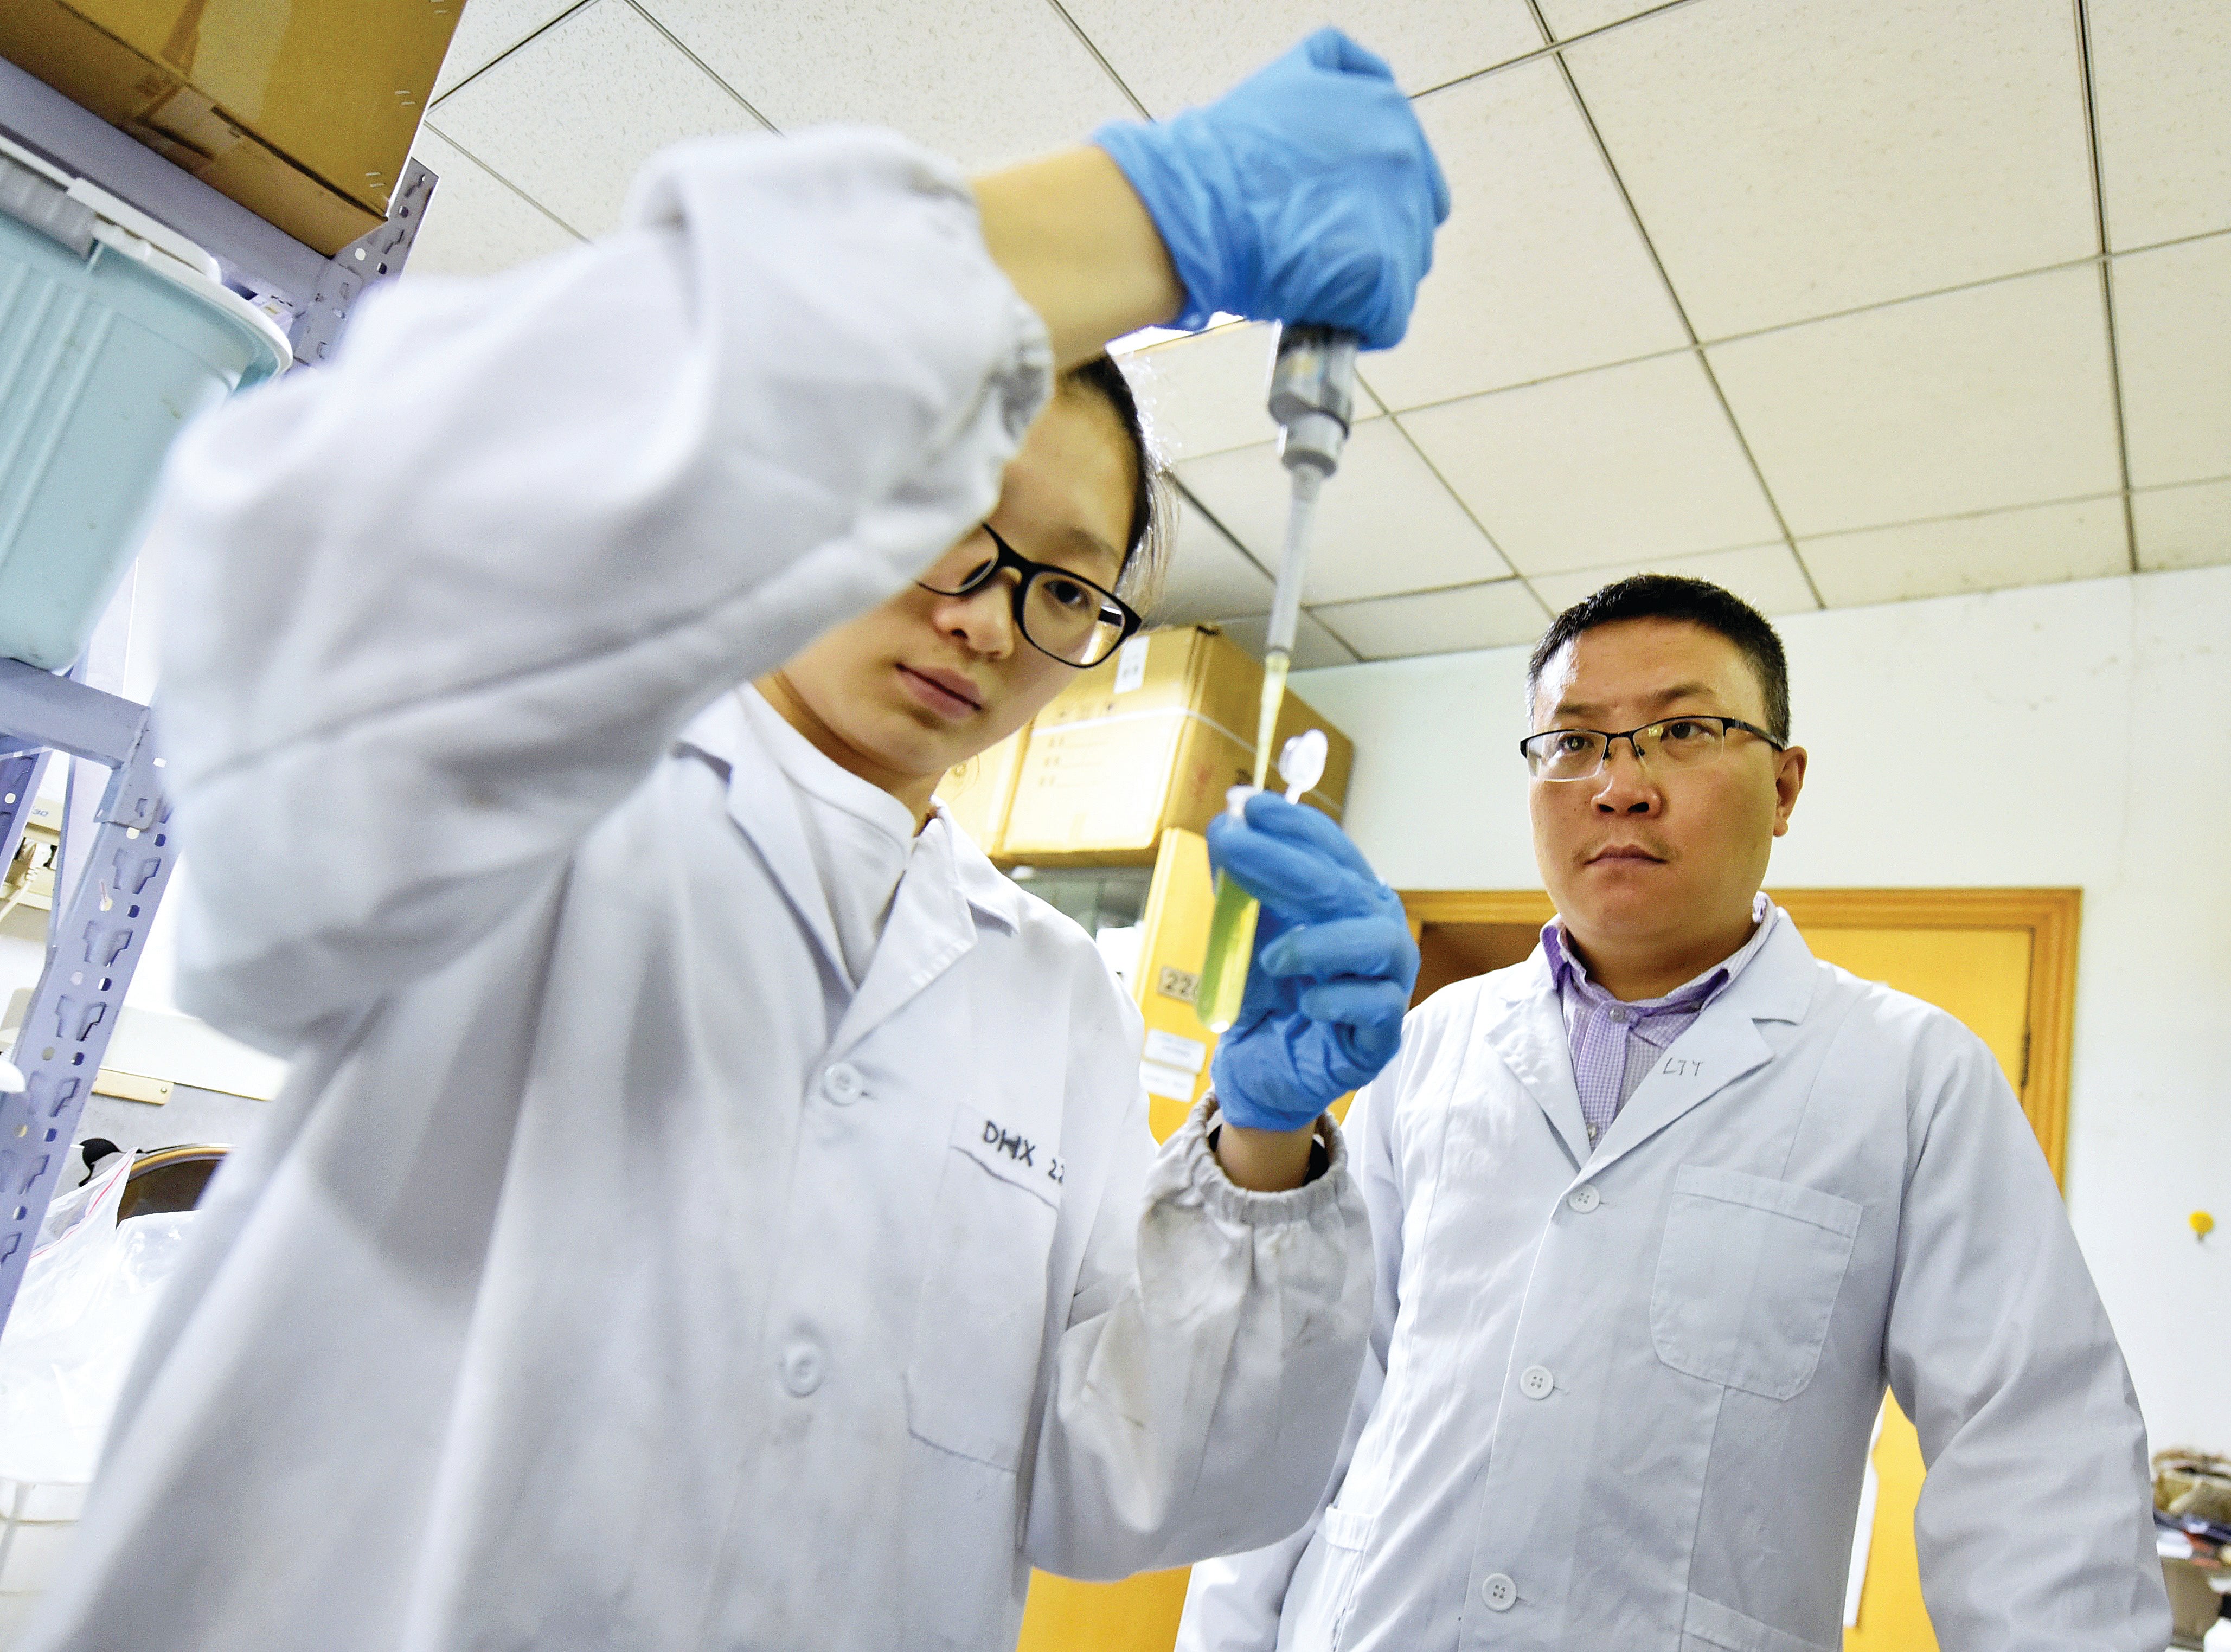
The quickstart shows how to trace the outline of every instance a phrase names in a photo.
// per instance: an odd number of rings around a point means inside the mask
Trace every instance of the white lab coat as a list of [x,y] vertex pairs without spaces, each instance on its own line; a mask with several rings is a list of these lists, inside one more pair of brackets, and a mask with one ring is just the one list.
[[1157,1156],[1138,1079],[1139,1019],[1077,926],[1008,883],[941,814],[924,830],[859,990],[844,975],[792,791],[730,690],[909,577],[984,514],[1050,380],[1044,331],[987,257],[958,175],[896,139],[857,133],[695,145],[656,165],[621,236],[488,284],[423,282],[367,308],[337,367],[250,397],[187,437],[158,525],[177,591],[165,714],[192,858],[183,996],[198,1014],[298,1058],[270,1128],[229,1163],[126,1399],[88,1515],[36,1647],[176,1652],[1000,1648],[1014,1642],[1029,1566],[1109,1578],[1271,1539],[1305,1519],[1330,1467],[1368,1329],[1368,1227],[1336,1136],[1330,1172],[1291,1194],[1244,1193],[1215,1167],[1199,1114]]
[[1375,1332],[1342,1458],[1320,1519],[1280,1545],[1194,1569],[1180,1652],[1445,1652],[1460,1647],[1677,1652],[1826,1652],[1840,1645],[1841,1604],[1866,1454],[1886,1381],[1917,1425],[1930,1474],[1917,1512],[1924,1589],[1945,1652],[2159,1652],[2170,1623],[2153,1543],[2144,1431],[2122,1359],[2035,1141],[1988,1050],[1949,1015],[1817,961],[1788,921],[1665,1055],[1590,1153],[1557,993],[1544,957],[1443,990],[1408,1018],[1401,1055],[1359,1099],[1348,1121],[1378,1246]]

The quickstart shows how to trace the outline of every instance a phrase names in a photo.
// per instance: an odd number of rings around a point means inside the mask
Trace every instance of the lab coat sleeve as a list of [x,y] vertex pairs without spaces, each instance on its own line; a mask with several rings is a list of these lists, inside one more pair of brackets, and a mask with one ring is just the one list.
[[723,138],[681,145],[650,163],[614,236],[489,281],[414,280],[366,303],[335,364],[249,395],[188,430],[171,461],[150,538],[171,585],[159,720],[188,849],[181,995],[190,1009],[241,1036],[283,1051],[320,1018],[372,1000],[455,958],[560,869],[572,847],[640,780],[694,712],[902,586],[994,506],[1006,461],[1051,387],[1045,331],[984,250],[972,194],[953,167],[889,133],[832,130],[782,140]]
[[1343,1133],[1353,1152],[1374,1247],[1374,1300],[1369,1341],[1334,1468],[1305,1523],[1290,1535],[1260,1548],[1205,1560],[1193,1568],[1174,1652],[1275,1652],[1284,1599],[1302,1555],[1315,1535],[1323,1511],[1344,1482],[1358,1440],[1382,1391],[1399,1300],[1403,1204],[1390,1135],[1400,1063],[1357,1095],[1348,1115]]
[[[1213,1097],[1206,1097],[1145,1170],[1143,1210],[1137,1172],[1110,1174],[1068,1327],[1059,1342],[1033,1469],[1025,1548],[1031,1563],[1063,1576],[1110,1579],[1258,1545],[1292,1531],[1314,1508],[1334,1460],[1368,1333],[1370,1249],[1368,1224],[1339,1130],[1321,1121],[1331,1162],[1324,1175],[1293,1191],[1262,1194],[1237,1188],[1217,1165],[1209,1142]],[[1142,1092],[1132,1137],[1147,1147]]]
[[1974,1036],[1947,1018],[1928,1029],[1916,1076],[1910,1166],[1885,1350],[1887,1382],[1917,1428],[1927,1471],[1915,1518],[1924,1596],[1944,1652],[2159,1652],[2171,1621],[2154,1543],[2146,1434],[2126,1368],[2043,1157],[1994,1058]]

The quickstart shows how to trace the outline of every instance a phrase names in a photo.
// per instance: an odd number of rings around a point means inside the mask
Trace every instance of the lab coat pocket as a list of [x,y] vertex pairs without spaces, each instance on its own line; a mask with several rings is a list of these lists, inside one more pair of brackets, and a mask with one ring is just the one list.
[[1697,1594],[1687,1596],[1680,1652],[1831,1652],[1828,1649],[1760,1622]]
[[1055,1231],[1063,1165],[1051,1147],[965,1107],[959,1115],[942,1169],[905,1379],[909,1427],[915,1437],[938,1448],[1011,1473],[1017,1469],[1027,1434],[1046,1324],[1047,1265]]
[[1723,1168],[1690,1165],[1678,1171],[1651,1298],[1651,1323],[1655,1350],[1663,1364],[1687,1374],[1780,1401],[1801,1393],[1814,1374],[1854,1242],[1862,1206],[1831,1193]]
[[1289,1601],[1302,1609],[1286,1613],[1288,1623],[1323,1625],[1322,1640],[1312,1641],[1306,1634],[1297,1634],[1290,1642],[1291,1652],[1339,1652],[1355,1604],[1366,1552],[1377,1523],[1375,1518],[1335,1506],[1325,1508],[1320,1519],[1316,1541],[1305,1551],[1289,1594]]

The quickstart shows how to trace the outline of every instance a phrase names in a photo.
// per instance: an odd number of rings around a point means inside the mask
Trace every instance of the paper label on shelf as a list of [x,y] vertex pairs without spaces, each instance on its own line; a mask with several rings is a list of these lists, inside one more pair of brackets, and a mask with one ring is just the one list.
[[1195,1074],[1152,1061],[1143,1061],[1141,1065],[1141,1081],[1149,1094],[1188,1103],[1193,1100],[1196,1084]]
[[1148,655],[1149,638],[1139,636],[1124,643],[1119,652],[1118,668],[1113,689],[1114,694],[1118,695],[1140,687],[1144,684]]
[[1145,1036],[1144,1055],[1148,1062],[1161,1063],[1188,1073],[1198,1074],[1206,1063],[1208,1045],[1204,1042],[1160,1030],[1149,1029]]

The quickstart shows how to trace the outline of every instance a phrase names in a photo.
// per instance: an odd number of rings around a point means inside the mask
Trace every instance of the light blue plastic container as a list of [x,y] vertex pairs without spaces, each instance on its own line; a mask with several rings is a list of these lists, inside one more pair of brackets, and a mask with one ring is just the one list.
[[[222,285],[209,255],[124,204],[0,139],[0,184],[13,190],[0,203],[0,655],[55,671],[79,656],[139,548],[143,519],[167,448],[187,421],[234,393],[283,371],[292,362],[285,335],[272,319]],[[73,228],[85,251],[65,243]],[[61,228],[36,229],[25,216]]]

